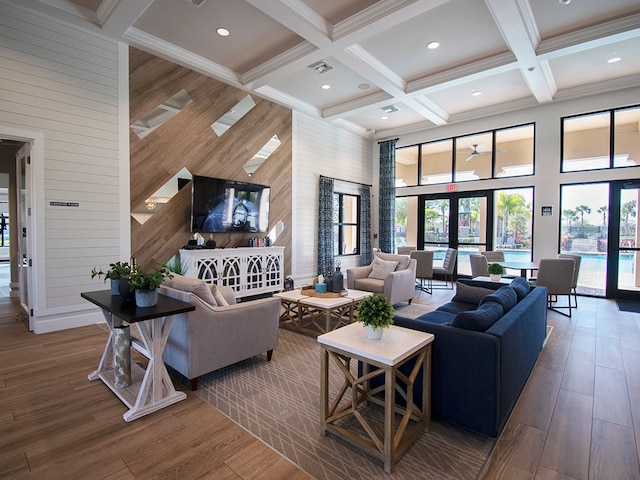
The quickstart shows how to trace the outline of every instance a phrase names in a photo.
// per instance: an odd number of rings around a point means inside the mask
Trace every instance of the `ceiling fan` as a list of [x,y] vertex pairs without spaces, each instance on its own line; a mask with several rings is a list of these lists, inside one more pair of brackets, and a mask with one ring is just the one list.
[[493,152],[489,151],[478,151],[477,148],[480,144],[473,144],[472,147],[468,147],[473,149],[472,150],[471,154],[464,161],[468,161],[475,157],[479,155],[491,154]]

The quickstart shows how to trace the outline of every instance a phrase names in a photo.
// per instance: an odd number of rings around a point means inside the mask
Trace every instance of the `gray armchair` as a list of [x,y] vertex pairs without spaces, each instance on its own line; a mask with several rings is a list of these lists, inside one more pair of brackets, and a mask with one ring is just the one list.
[[434,274],[440,275],[444,277],[445,284],[445,288],[448,288],[448,281],[451,280],[451,289],[453,289],[453,274],[456,264],[457,253],[457,249],[452,248],[448,248],[446,252],[442,267],[434,267]]
[[581,259],[582,259],[580,255],[570,254],[558,254],[556,258],[569,258],[574,260],[574,273],[572,283],[573,299],[574,297],[573,307],[577,309],[577,286],[580,269],[581,263]]
[[471,273],[472,277],[478,277],[480,276],[485,277],[489,277],[488,268],[488,260],[485,255],[477,254],[470,254],[469,257],[470,261]]
[[[377,293],[385,297],[393,305],[405,301],[410,304],[415,294],[416,268],[417,264],[416,260],[406,255],[399,255],[377,252],[371,265],[365,266],[348,268],[346,271],[347,275],[347,288],[372,292]],[[376,258],[386,261],[398,262],[394,270],[389,272],[384,278],[375,278],[371,276],[374,270],[373,266]]]
[[410,252],[410,257],[416,260],[417,263],[416,268],[416,287],[425,292],[431,294],[432,292],[433,264],[433,251],[429,250],[414,250]]
[[397,253],[400,255],[410,255],[411,251],[416,250],[416,247],[414,246],[400,246],[398,247],[397,248]]
[[229,305],[214,306],[210,297],[203,295],[205,291],[200,284],[210,287],[202,280],[176,276],[180,281],[176,289],[166,285],[161,286],[159,292],[170,297],[195,305],[196,311],[175,315],[162,358],[166,364],[190,380],[192,391],[197,388],[198,377],[237,362],[265,353],[267,361],[271,360],[273,350],[277,347],[279,326],[280,299],[273,297],[244,302],[237,304],[231,287],[217,287]]
[[[540,260],[538,275],[535,282],[530,282],[537,286],[543,286],[547,287],[548,293],[547,307],[564,315],[571,317],[573,305],[571,299],[575,263],[573,259],[567,258],[549,258]],[[567,305],[562,305],[558,304],[558,296],[563,296],[567,295]],[[568,309],[568,314],[560,310]]]

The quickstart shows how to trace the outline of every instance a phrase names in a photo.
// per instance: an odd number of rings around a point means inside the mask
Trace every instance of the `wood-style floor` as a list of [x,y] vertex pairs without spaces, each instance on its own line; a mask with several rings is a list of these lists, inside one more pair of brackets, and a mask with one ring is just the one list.
[[0,478],[23,479],[130,479],[134,478],[248,480],[286,479],[305,480],[310,478],[291,463],[188,391],[186,400],[129,423],[124,422],[122,416],[127,409],[101,381],[89,382],[86,377],[97,365],[107,337],[107,332],[98,326],[88,326],[60,332],[37,335],[30,333],[17,317],[18,309],[10,300],[3,299],[0,304]]
[[[18,309],[9,302],[0,305],[0,478],[92,479],[101,478],[125,479],[129,478],[304,479],[309,477],[190,392],[186,400],[127,424],[121,419],[126,407],[100,382],[87,382],[87,374],[95,368],[107,335],[98,325],[41,335],[31,334],[16,317]],[[482,475],[483,480],[502,479],[577,480],[640,479],[640,314],[618,312],[614,301],[582,297],[572,319],[549,311],[548,324],[555,327]],[[421,292],[415,299],[416,303],[441,304],[451,299],[452,291],[436,290],[432,296]]]

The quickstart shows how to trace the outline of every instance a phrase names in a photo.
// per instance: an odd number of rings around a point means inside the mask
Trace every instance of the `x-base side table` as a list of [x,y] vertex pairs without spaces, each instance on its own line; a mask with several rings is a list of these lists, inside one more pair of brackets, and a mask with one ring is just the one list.
[[[430,398],[431,346],[435,335],[396,326],[392,326],[385,330],[381,340],[369,340],[362,325],[355,323],[319,336],[318,341],[321,345],[321,433],[331,432],[380,459],[384,462],[384,471],[390,473],[399,456],[426,430],[430,429]],[[366,402],[384,406],[384,422],[382,439],[359,409]],[[333,360],[345,376],[341,389],[332,402],[329,398],[329,364]],[[414,384],[419,371],[423,371],[422,392],[422,405],[415,405],[413,401]],[[362,428],[362,432],[340,425],[340,420],[353,414]],[[351,370],[351,360],[364,362],[362,376],[354,375]],[[415,364],[408,377],[398,369],[411,359],[415,359]],[[370,389],[370,379],[384,374],[384,384],[380,387]],[[406,407],[396,405],[396,391],[406,399]],[[396,413],[402,416],[396,428]],[[407,386],[404,392],[397,380]],[[351,399],[346,395],[351,389]],[[378,393],[385,393],[381,398]]]

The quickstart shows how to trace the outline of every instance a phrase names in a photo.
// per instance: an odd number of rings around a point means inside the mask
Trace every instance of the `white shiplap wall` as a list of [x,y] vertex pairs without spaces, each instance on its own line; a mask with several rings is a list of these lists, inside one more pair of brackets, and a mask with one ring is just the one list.
[[[293,191],[292,274],[297,286],[309,282],[317,273],[317,238],[319,177],[322,175],[351,182],[358,182],[371,185],[373,181],[373,164],[372,159],[373,141],[335,126],[327,122],[294,112],[293,118]],[[345,193],[358,193],[356,184],[335,181],[335,190]],[[342,269],[359,264],[359,256],[340,257]],[[378,209],[372,199],[372,211]]]
[[[122,230],[121,209],[122,151],[119,128],[119,106],[118,43],[114,41],[0,2],[0,135],[3,125],[41,133],[44,138],[44,159],[33,159],[44,163],[32,166],[33,174],[43,176],[34,184],[41,185],[42,190],[33,192],[40,201],[40,211],[33,212],[45,229],[35,232],[39,252],[36,285],[44,287],[37,292],[35,310],[35,332],[55,330],[89,322],[90,315],[83,313],[90,306],[79,297],[82,291],[104,288],[102,280],[89,280],[89,272],[93,266],[104,266],[121,257],[123,250]],[[78,202],[78,207],[52,207],[49,202]],[[122,103],[128,111],[128,104]]]

